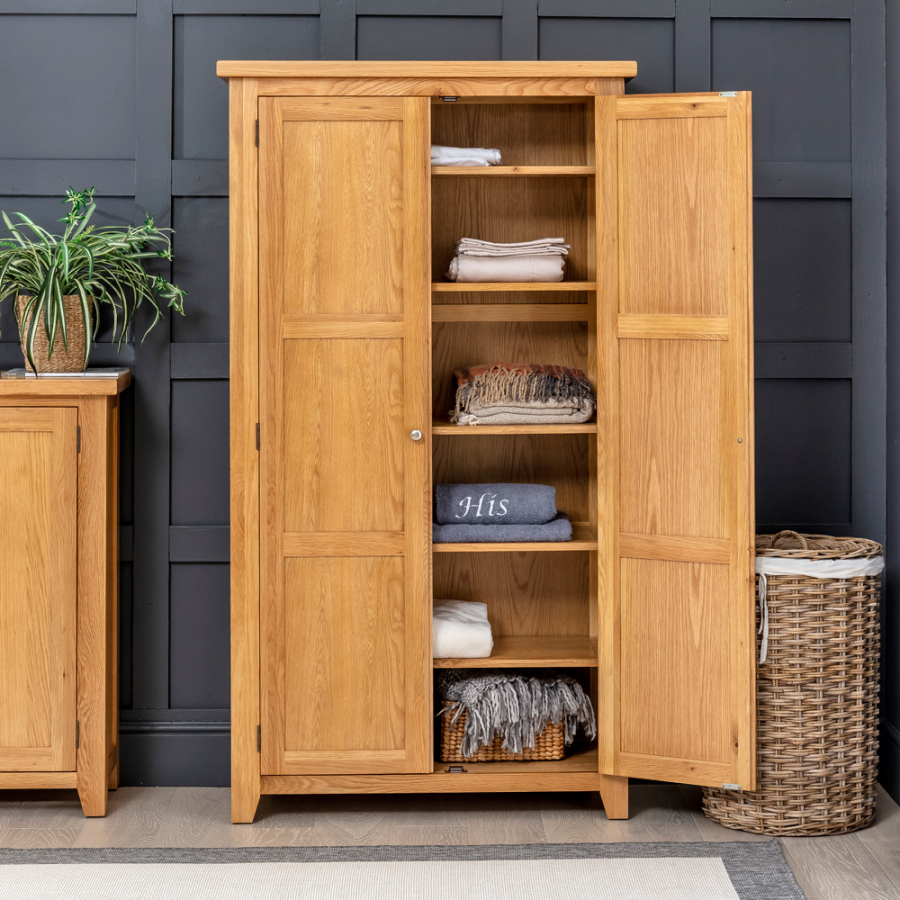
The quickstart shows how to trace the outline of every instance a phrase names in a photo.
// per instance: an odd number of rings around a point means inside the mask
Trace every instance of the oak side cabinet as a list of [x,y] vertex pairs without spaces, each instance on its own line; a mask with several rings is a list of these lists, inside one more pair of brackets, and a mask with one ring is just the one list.
[[[629,777],[751,790],[755,785],[750,95],[744,91],[643,96],[623,93],[634,62],[223,62],[217,65],[230,90],[232,781],[233,821],[252,821],[261,793],[599,791],[609,818],[627,818]],[[564,760],[445,764],[435,749],[434,671],[449,667],[565,670],[580,680],[598,712],[598,739],[573,744]],[[597,392],[597,419],[580,425],[453,426],[448,420],[457,368],[500,361],[560,364],[583,369]],[[573,525],[573,540],[560,543],[432,543],[432,494],[435,483],[532,482],[550,484]],[[507,242],[562,236],[572,245],[560,283],[458,283],[444,278],[460,237]],[[496,646],[487,660],[432,658],[432,598],[486,601]],[[504,164],[485,168],[430,167],[429,145],[500,148]]]
[[108,790],[118,787],[118,447],[119,395],[131,382],[130,372],[112,378],[0,379],[0,789],[77,788],[85,816],[105,816]]

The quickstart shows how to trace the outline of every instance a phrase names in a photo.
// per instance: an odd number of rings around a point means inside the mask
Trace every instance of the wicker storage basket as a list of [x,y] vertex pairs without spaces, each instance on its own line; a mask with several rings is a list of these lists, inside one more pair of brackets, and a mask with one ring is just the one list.
[[[768,608],[768,645],[766,662],[757,666],[757,790],[736,792],[703,788],[703,809],[707,816],[729,828],[771,835],[825,835],[845,833],[870,825],[875,813],[878,739],[880,573],[852,577],[829,575],[814,577],[767,574],[766,601]],[[883,547],[869,540],[783,533],[756,537],[757,557],[808,560],[861,560],[881,557]]]
[[549,723],[537,738],[533,749],[525,749],[522,754],[513,754],[501,747],[503,738],[498,736],[489,746],[479,748],[474,757],[463,757],[460,752],[467,712],[461,714],[455,724],[451,724],[454,716],[447,708],[456,706],[454,702],[443,700],[444,712],[441,716],[441,734],[440,757],[443,762],[489,762],[493,761],[554,760],[563,759],[565,755],[564,732],[562,723]]
[[[85,326],[79,294],[63,295],[63,305],[67,327],[67,350],[64,345],[61,332],[57,331],[55,338],[52,357],[49,357],[49,343],[46,332],[44,312],[41,313],[35,338],[33,355],[37,373],[71,373],[82,372],[85,368]],[[18,318],[21,320],[30,295],[20,294],[16,297]],[[25,356],[26,329],[33,316],[29,315],[28,321],[22,321],[20,342]],[[25,366],[30,371],[35,371],[25,357]]]

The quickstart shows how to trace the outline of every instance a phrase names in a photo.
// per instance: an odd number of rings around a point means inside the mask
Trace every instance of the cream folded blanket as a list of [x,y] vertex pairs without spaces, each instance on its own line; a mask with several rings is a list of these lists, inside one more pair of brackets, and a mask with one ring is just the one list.
[[554,253],[505,256],[487,256],[457,255],[451,260],[447,276],[451,281],[475,283],[488,282],[559,282],[563,280],[565,259],[562,255]]
[[549,254],[566,255],[571,247],[561,238],[545,238],[524,242],[503,243],[493,242],[469,238],[462,238],[456,245],[456,255],[485,256],[520,256],[542,254]]
[[473,166],[500,165],[502,161],[500,151],[492,148],[463,148],[438,145],[431,145],[430,157],[432,166]]
[[483,602],[451,600],[435,601],[433,609],[433,658],[485,658],[490,657],[493,645],[492,632],[487,615],[487,605]]
[[519,425],[582,424],[587,422],[592,418],[595,408],[592,401],[584,399],[581,408],[574,407],[567,401],[537,401],[485,404],[475,400],[471,401],[466,412],[459,415],[455,424],[464,425]]

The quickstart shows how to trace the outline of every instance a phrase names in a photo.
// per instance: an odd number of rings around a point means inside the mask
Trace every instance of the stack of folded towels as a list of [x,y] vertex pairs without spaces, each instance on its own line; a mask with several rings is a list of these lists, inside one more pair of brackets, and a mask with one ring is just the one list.
[[455,408],[451,412],[451,423],[459,425],[581,424],[591,419],[596,406],[596,398],[590,383],[582,371],[576,368],[552,365],[495,363],[468,367],[454,372],[456,387]]
[[480,167],[492,165],[501,165],[502,161],[500,151],[496,149],[476,148],[461,148],[436,145],[431,145],[431,166],[437,166]]
[[476,484],[443,484],[435,486],[433,540],[437,543],[524,542],[564,542],[572,539],[572,526],[567,516],[557,510],[555,488],[547,485],[529,484],[480,483]]
[[433,658],[489,658],[493,647],[492,629],[487,616],[487,604],[475,601],[444,600],[435,602],[433,609]]
[[547,238],[515,243],[499,243],[464,237],[458,242],[446,276],[450,281],[471,283],[486,282],[558,282],[563,281],[565,258],[571,246],[561,238]]

